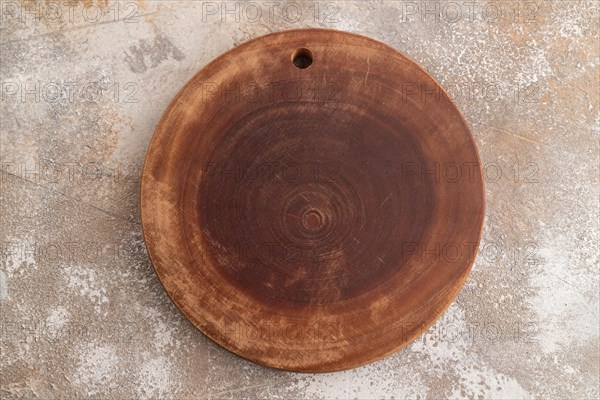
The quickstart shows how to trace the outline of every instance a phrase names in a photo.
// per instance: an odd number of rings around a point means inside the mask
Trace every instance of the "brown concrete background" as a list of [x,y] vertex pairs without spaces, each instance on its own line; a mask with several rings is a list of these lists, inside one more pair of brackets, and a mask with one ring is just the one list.
[[[599,99],[599,3],[595,1],[368,1],[275,2],[129,1],[89,0],[70,5],[62,1],[2,1],[0,36],[2,97],[0,131],[0,242],[2,246],[0,274],[0,320],[1,326],[0,399],[96,398],[101,399],[165,398],[503,398],[599,398],[599,389]],[[296,374],[262,368],[223,350],[194,329],[173,306],[152,271],[141,236],[138,203],[139,175],[144,153],[158,119],[180,87],[205,63],[241,42],[269,32],[300,27],[322,27],[346,30],[378,39],[414,58],[450,91],[472,128],[486,170],[487,214],[479,258],[460,296],[440,321],[415,343],[386,359],[355,370],[323,375]]]

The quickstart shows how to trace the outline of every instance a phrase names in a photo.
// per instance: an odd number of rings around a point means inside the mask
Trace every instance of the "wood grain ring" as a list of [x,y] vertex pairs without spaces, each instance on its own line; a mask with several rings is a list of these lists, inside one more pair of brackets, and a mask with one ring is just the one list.
[[155,271],[177,307],[201,331],[227,349],[249,360],[280,369],[320,372],[352,368],[381,358],[405,346],[432,325],[453,301],[470,272],[481,235],[484,216],[484,187],[478,153],[467,123],[441,86],[412,60],[380,42],[354,34],[331,30],[307,29],[270,34],[245,43],[225,53],[200,70],[177,95],[158,124],[146,156],[141,184],[141,211],[144,236]]

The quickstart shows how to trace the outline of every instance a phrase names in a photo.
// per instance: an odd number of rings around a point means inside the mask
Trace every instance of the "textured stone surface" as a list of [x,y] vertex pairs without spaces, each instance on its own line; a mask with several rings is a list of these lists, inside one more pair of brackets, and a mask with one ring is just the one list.
[[[60,1],[2,1],[0,37],[2,96],[0,130],[0,245],[1,398],[319,398],[442,398],[453,397],[518,398],[599,398],[599,181],[599,3],[595,1],[510,2],[300,1],[286,7],[283,2],[120,1],[88,0],[73,5]],[[299,27],[328,27],[360,33],[386,43],[412,57],[449,90],[471,126],[485,165],[487,212],[481,251],[462,293],[441,320],[414,344],[379,362],[350,371],[317,375],[287,373],[260,367],[223,350],[194,329],[174,307],[152,271],[141,236],[138,204],[139,174],[145,151],[158,119],[179,88],[205,63],[241,42],[268,32]]]

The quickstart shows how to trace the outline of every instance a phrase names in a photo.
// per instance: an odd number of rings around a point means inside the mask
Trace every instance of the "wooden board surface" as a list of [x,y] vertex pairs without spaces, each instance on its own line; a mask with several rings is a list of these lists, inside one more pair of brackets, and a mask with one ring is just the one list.
[[352,368],[386,356],[414,340],[440,317],[456,296],[468,276],[480,240],[484,216],[484,188],[477,150],[466,122],[442,88],[420,66],[391,48],[369,38],[338,31],[311,29],[275,33],[249,41],[220,56],[197,73],[173,100],[157,127],[147,153],[142,176],[141,209],[144,236],[155,271],[175,304],[196,327],[222,346],[243,357],[268,366],[290,370],[320,372]]

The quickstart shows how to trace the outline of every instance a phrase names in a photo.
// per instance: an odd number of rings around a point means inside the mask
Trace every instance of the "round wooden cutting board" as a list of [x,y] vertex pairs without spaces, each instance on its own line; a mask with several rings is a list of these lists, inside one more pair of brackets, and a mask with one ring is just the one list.
[[355,367],[382,358],[414,340],[440,317],[456,296],[468,276],[480,240],[484,216],[484,187],[477,149],[466,122],[442,88],[414,62],[388,46],[369,38],[338,31],[310,29],[275,33],[251,40],[218,57],[198,72],[175,97],[159,123],[148,150],[142,175],[141,208],[144,237],[155,271],[177,307],[201,331],[228,350],[257,363],[288,370],[322,372]]

